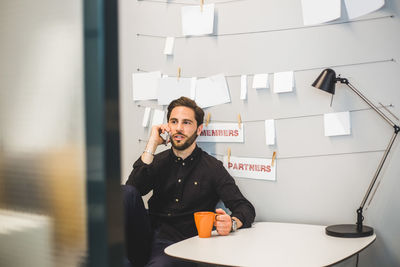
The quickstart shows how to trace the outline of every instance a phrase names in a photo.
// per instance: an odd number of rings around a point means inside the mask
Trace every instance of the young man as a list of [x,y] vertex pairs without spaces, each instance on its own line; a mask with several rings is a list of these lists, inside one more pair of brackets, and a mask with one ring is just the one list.
[[[230,217],[223,209],[215,209],[218,215],[215,224],[215,228],[220,235],[227,235],[238,228],[245,227],[250,227],[255,217],[255,211],[252,205],[241,193],[234,180],[228,173],[221,162],[208,154],[196,145],[196,139],[203,129],[203,123],[204,111],[192,100],[184,96],[171,102],[169,106],[167,115],[168,123],[152,127],[150,138],[142,155],[134,164],[125,189],[127,255],[133,265],[162,266],[193,266],[189,263],[180,262],[164,254],[164,248],[178,241],[197,235],[193,213],[199,211],[214,211],[217,201],[222,200],[232,213]],[[166,142],[160,135],[169,132],[172,148],[156,155],[154,154],[158,146]],[[145,210],[141,196],[146,194],[153,189],[153,194],[148,203],[149,209],[148,216]]]

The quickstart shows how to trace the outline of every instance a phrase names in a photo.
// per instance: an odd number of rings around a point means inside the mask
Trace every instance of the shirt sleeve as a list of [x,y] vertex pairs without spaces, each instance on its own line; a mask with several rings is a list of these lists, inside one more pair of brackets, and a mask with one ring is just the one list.
[[156,175],[156,173],[154,165],[154,159],[151,164],[147,164],[142,161],[140,157],[133,165],[133,169],[126,183],[127,185],[131,185],[135,186],[137,190],[141,193],[142,196],[147,194],[148,193],[153,189]]
[[217,182],[216,187],[217,193],[226,206],[232,211],[231,217],[237,217],[243,224],[243,228],[251,227],[251,225],[254,221],[255,217],[255,210],[252,204],[243,196],[235,182],[233,178],[227,171],[224,167],[220,161],[219,163],[216,180]]

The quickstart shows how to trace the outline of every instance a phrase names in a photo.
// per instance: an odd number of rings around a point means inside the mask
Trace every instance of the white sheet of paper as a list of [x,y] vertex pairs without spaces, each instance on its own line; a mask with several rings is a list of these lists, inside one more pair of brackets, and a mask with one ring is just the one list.
[[163,124],[164,120],[165,112],[162,110],[155,109],[153,113],[152,124],[152,126],[157,125]]
[[244,143],[244,126],[242,123],[240,129],[238,123],[209,123],[208,126],[204,126],[202,131],[200,135],[196,140],[198,142],[215,142],[215,143],[219,142],[240,143]]
[[246,100],[247,98],[247,75],[241,75],[241,84],[240,99],[242,100]]
[[134,101],[139,100],[148,100],[157,99],[157,91],[159,80],[161,76],[161,72],[159,71],[154,71],[156,72],[138,73],[133,73],[132,76],[133,99]]
[[171,101],[183,96],[191,98],[192,94],[192,88],[195,87],[196,79],[190,78],[185,78],[169,77],[159,79],[159,86],[157,92],[158,105],[168,105]]
[[173,55],[174,42],[175,38],[173,37],[167,37],[166,40],[164,50],[164,54],[169,55]]
[[340,18],[341,14],[341,0],[301,0],[302,5],[302,9],[303,19],[304,25],[311,25],[318,24],[334,20]]
[[273,119],[269,119],[271,120],[265,120],[265,130],[266,144],[269,145],[274,145],[275,143],[275,120]]
[[142,125],[143,127],[147,127],[149,122],[150,115],[151,109],[150,107],[146,107],[144,113],[143,119],[142,121]]
[[345,0],[345,4],[347,12],[349,19],[353,19],[370,13],[375,11],[379,9],[385,4],[385,0]]
[[204,108],[226,103],[230,102],[230,96],[228,87],[226,81],[225,77],[222,73],[217,75],[206,78],[200,79],[197,80],[196,91],[196,97],[195,99],[197,104],[202,108]]
[[212,34],[214,25],[214,12],[215,4],[208,4],[203,6],[202,12],[200,6],[186,6],[182,7],[181,11],[182,21],[182,32],[185,37],[189,35],[194,36],[199,35]]
[[235,157],[231,156],[228,163],[228,157],[224,156],[223,160],[224,166],[227,170],[233,177],[237,177],[257,179],[273,181],[277,180],[276,179],[276,171],[277,161],[274,162],[274,166],[271,166],[272,159],[266,158],[251,158]]
[[350,112],[346,111],[348,112],[344,112],[332,113],[324,114],[324,124],[325,136],[351,135],[350,118]]
[[274,87],[273,89],[275,93],[278,93],[289,92],[293,91],[294,83],[294,75],[293,71],[289,71],[285,72],[282,72],[274,73]]
[[269,75],[268,73],[266,74],[254,74],[253,79],[252,89],[253,88],[259,89],[262,88],[269,88]]
[[162,77],[160,78],[165,78],[170,77],[166,74],[162,74]]

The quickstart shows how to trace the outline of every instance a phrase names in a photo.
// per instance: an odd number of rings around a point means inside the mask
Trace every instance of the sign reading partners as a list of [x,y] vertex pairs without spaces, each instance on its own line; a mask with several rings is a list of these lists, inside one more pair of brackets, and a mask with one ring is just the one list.
[[248,158],[230,157],[230,161],[228,164],[228,160],[227,156],[224,156],[223,161],[225,167],[232,176],[237,177],[257,179],[273,181],[276,181],[276,159],[274,165],[275,166],[271,166],[271,159],[263,158]]
[[238,123],[211,123],[206,127],[204,123],[203,129],[200,135],[197,139],[197,142],[244,142],[243,123],[240,129]]

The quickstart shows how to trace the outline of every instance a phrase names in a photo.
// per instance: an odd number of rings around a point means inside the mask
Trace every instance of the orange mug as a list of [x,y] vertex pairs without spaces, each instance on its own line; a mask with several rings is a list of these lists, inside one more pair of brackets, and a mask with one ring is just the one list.
[[202,238],[207,238],[211,236],[212,229],[215,221],[216,221],[216,218],[217,214],[213,212],[208,212],[204,211],[202,212],[195,212],[194,215],[195,222],[199,237]]

